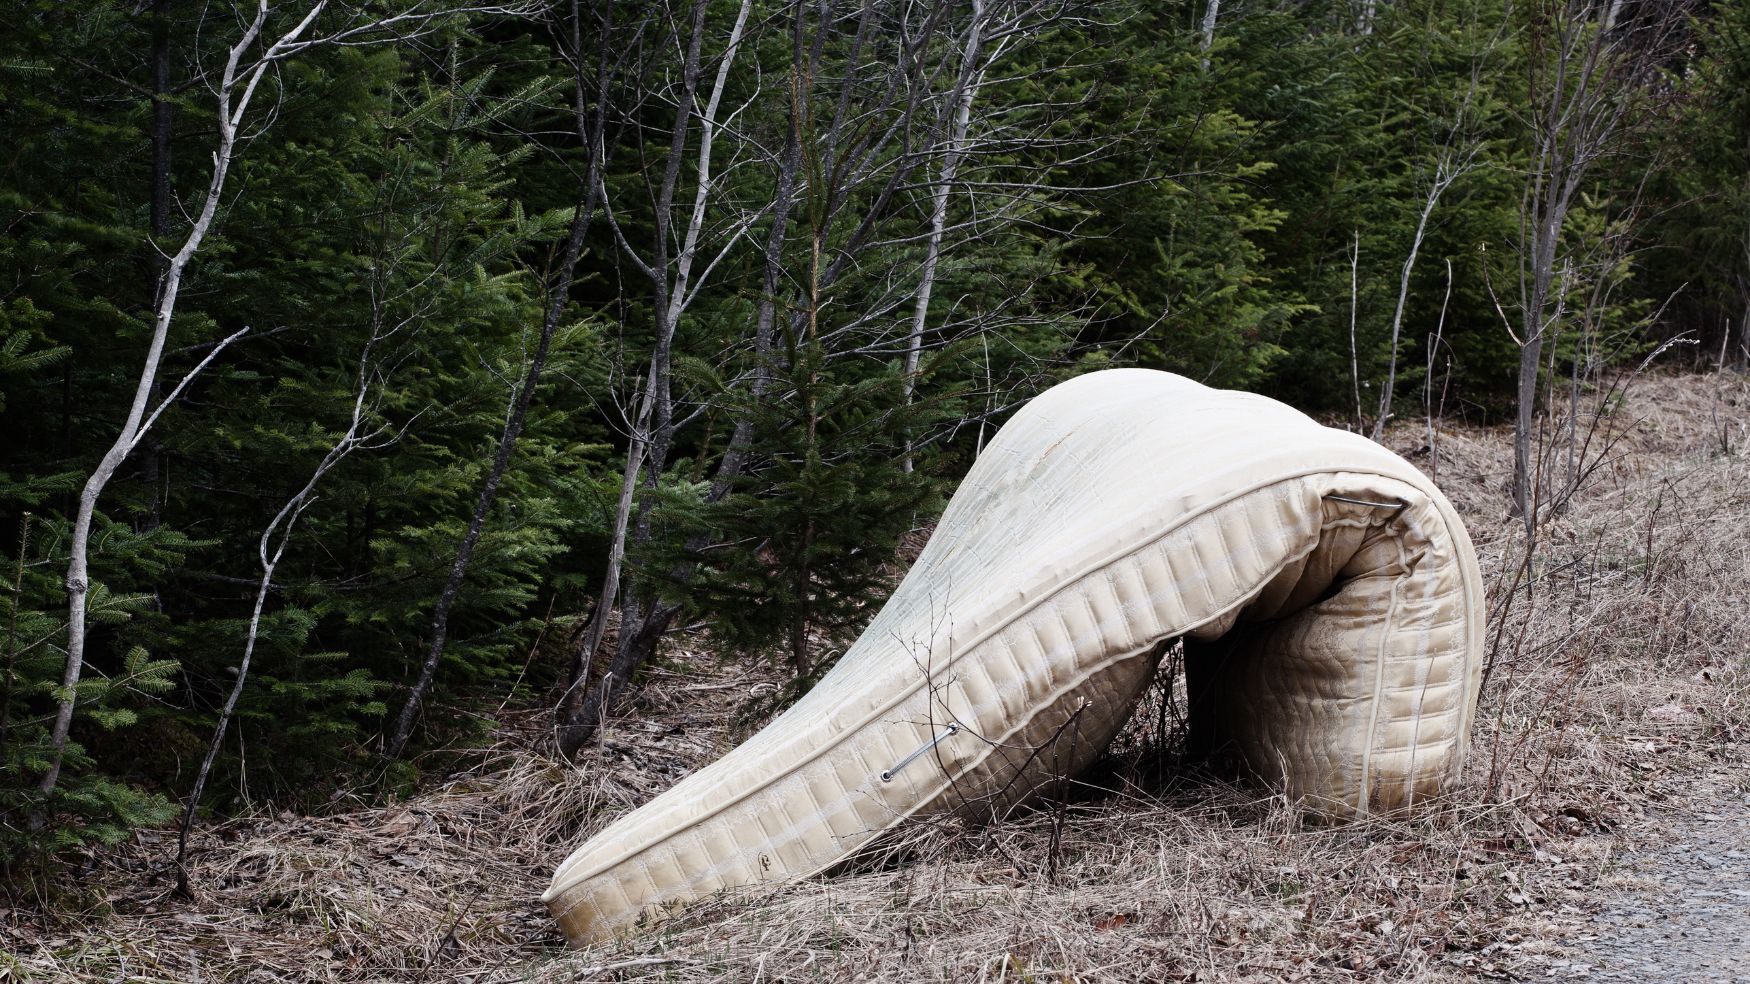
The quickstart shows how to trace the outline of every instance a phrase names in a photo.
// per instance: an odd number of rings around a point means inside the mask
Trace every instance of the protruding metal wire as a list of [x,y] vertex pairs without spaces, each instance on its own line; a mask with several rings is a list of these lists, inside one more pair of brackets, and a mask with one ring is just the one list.
[[951,723],[944,732],[934,737],[906,756],[894,765],[880,774],[881,781],[890,782],[896,774],[947,738],[958,733],[960,727],[958,723]]

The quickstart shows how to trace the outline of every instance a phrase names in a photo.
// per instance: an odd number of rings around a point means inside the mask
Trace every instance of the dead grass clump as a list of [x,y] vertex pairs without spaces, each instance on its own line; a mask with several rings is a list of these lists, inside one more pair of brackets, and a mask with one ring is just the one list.
[[435,981],[514,979],[512,968],[564,944],[537,898],[555,864],[589,833],[722,752],[729,744],[723,700],[765,683],[760,672],[684,657],[697,674],[656,668],[640,697],[641,707],[609,729],[576,767],[545,754],[548,714],[534,711],[509,716],[498,742],[488,749],[446,752],[471,763],[431,791],[389,806],[353,805],[319,817],[285,814],[245,818],[197,829],[192,845],[194,899],[177,898],[169,865],[175,833],[143,831],[123,849],[94,858],[84,894],[107,901],[83,912],[0,911],[0,981],[167,981]]
[[[1501,818],[1482,810],[1398,825],[1381,821],[1331,828],[1305,828],[1289,805],[1234,789],[1210,787],[1170,798],[1121,794],[1071,811],[1060,830],[1051,811],[945,841],[921,864],[727,896],[696,907],[652,933],[550,965],[536,979],[564,980],[579,967],[617,967],[618,980],[1085,981],[1281,981],[1349,978],[1412,980],[1456,979],[1507,965],[1488,948],[1504,925],[1516,926],[1521,936],[1537,934],[1545,874],[1529,872],[1508,840],[1478,834],[1501,829]],[[1054,848],[1060,855],[1049,877],[1044,860]]]
[[[1518,523],[1467,517],[1492,567],[1491,668],[1470,771],[1483,797],[1493,800],[1548,799],[1550,793],[1596,799],[1657,785],[1670,772],[1694,774],[1750,737],[1750,624],[1742,616],[1750,597],[1750,561],[1742,531],[1750,527],[1750,456],[1720,453],[1720,437],[1706,410],[1715,393],[1703,381],[1657,377],[1645,381],[1618,412],[1638,419],[1588,488],[1530,544]],[[1735,415],[1724,424],[1742,429],[1750,418],[1750,385],[1736,378],[1725,384]]]

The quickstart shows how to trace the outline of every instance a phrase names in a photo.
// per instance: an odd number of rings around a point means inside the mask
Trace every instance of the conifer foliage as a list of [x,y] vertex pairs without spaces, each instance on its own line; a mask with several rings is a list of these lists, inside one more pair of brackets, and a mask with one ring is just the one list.
[[[1010,411],[1047,384],[1094,367],[1139,364],[1277,396],[1367,433],[1435,406],[1518,424],[1537,455],[1559,438],[1549,391],[1682,339],[1662,356],[1741,366],[1750,356],[1750,2],[1743,0],[1324,0],[1288,5],[1251,0],[589,0],[381,5],[287,0],[25,0],[0,36],[0,864],[9,883],[53,877],[70,852],[170,820],[179,801],[222,816],[243,798],[298,808],[342,787],[393,796],[518,706],[553,715],[557,750],[572,753],[618,717],[663,638],[678,626],[704,627],[711,658],[772,658],[806,688],[850,642],[903,572],[900,544],[925,537],[947,493]],[[1589,128],[1568,131],[1550,80],[1577,78],[1592,52]],[[1526,509],[1531,523],[1560,507],[1557,487]]]

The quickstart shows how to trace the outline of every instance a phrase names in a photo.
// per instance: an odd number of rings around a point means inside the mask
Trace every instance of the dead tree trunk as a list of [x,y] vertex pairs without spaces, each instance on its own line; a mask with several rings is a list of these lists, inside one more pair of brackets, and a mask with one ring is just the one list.
[[1569,212],[1593,164],[1616,149],[1626,128],[1641,119],[1662,58],[1676,40],[1677,12],[1662,8],[1632,30],[1611,27],[1612,8],[1599,0],[1549,0],[1530,30],[1530,136],[1532,159],[1521,208],[1519,335],[1520,355],[1516,393],[1512,506],[1531,532],[1537,525],[1540,498],[1535,450],[1536,408],[1545,344],[1558,331],[1561,309],[1556,272],[1562,251],[1561,238]]
[[379,336],[376,329],[361,351],[350,420],[346,430],[315,467],[305,485],[284,504],[264,530],[258,542],[260,574],[236,679],[224,702],[210,742],[197,771],[195,781],[184,806],[178,829],[177,849],[174,861],[177,894],[190,895],[189,870],[187,863],[188,840],[213,766],[221,749],[249,675],[265,603],[272,586],[274,573],[290,540],[301,512],[314,500],[314,492],[324,476],[353,451],[367,444],[374,435],[362,432],[365,410],[373,372],[372,353]]
[[491,466],[482,483],[470,521],[457,550],[434,611],[431,640],[417,678],[410,690],[383,752],[388,759],[397,759],[404,750],[439,666],[447,639],[449,616],[485,526],[542,377],[555,333],[569,302],[571,286],[586,234],[600,201],[602,137],[605,108],[606,40],[610,35],[611,9],[603,12],[599,36],[604,46],[598,51],[593,120],[588,106],[583,73],[581,14],[574,0],[570,16],[574,75],[573,119],[586,159],[568,233],[549,292],[537,343],[499,436]]
[[[635,404],[604,582],[584,645],[573,661],[574,679],[561,703],[557,741],[563,755],[573,755],[596,729],[617,688],[627,680],[641,658],[627,647],[643,635],[640,617],[645,605],[636,588],[627,589],[624,563],[629,547],[647,543],[651,536],[651,516],[675,431],[672,379],[673,348],[677,327],[698,286],[693,280],[714,190],[712,164],[723,96],[753,7],[750,0],[741,3],[703,106],[694,107],[705,78],[703,50],[708,4],[693,0],[667,161],[652,202],[655,228],[648,260],[627,240],[610,206],[607,216],[624,256],[652,282],[653,336],[642,392]],[[580,700],[574,696],[604,636],[606,619],[617,605],[622,620],[618,651],[605,675]],[[693,198],[677,250],[670,249],[685,154],[696,123],[698,133]],[[715,263],[707,263],[701,281]]]

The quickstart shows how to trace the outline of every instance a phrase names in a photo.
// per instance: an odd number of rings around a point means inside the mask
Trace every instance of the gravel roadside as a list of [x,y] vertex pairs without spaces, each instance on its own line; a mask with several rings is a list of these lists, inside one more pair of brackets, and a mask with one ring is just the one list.
[[1726,982],[1750,984],[1750,793],[1730,788],[1709,790],[1704,809],[1668,823],[1653,842],[1638,846],[1622,856],[1620,877],[1609,879],[1627,891],[1601,899],[1600,907],[1570,938],[1570,961],[1562,976],[1609,982]]

